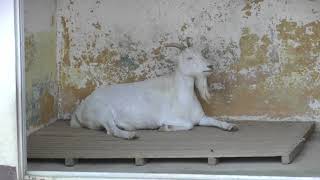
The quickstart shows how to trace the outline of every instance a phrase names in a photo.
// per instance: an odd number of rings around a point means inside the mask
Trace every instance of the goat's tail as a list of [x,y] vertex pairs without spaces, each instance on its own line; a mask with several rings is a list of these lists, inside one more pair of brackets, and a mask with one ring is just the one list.
[[102,124],[106,129],[108,133],[114,135],[114,136],[126,139],[133,139],[137,138],[136,133],[132,131],[128,131],[120,129],[116,124],[115,122],[116,116],[116,114],[112,108],[108,108],[109,110],[108,114],[105,118],[107,117],[108,118],[105,122],[105,119]]
[[71,117],[70,126],[73,128],[80,128],[81,127],[80,123],[76,114],[76,112],[74,112]]

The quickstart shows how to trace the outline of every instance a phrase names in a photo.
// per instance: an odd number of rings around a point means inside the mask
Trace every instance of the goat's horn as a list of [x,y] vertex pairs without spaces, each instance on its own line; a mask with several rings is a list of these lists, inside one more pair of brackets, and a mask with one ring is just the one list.
[[183,45],[178,43],[168,43],[164,44],[164,47],[174,47],[179,49],[182,50],[186,49],[186,46]]

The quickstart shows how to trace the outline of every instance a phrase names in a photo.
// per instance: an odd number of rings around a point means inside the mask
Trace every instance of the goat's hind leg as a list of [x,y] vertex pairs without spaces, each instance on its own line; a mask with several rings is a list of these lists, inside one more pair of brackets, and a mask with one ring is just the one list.
[[234,131],[238,130],[238,126],[235,124],[229,123],[222,121],[217,120],[211,117],[210,117],[204,116],[206,117],[203,117],[200,121],[198,125],[201,126],[212,126],[220,128],[224,130],[230,131]]
[[99,115],[100,122],[104,127],[107,131],[107,133],[112,135],[118,137],[126,139],[133,139],[137,138],[137,136],[135,132],[134,132],[123,130],[117,127],[116,123],[115,125],[115,120],[116,116],[115,115],[113,111],[112,113],[112,109],[108,110],[107,110]]

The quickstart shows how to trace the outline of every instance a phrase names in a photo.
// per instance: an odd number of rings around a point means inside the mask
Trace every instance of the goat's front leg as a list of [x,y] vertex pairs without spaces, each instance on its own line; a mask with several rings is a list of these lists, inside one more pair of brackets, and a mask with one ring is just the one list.
[[211,117],[204,116],[200,121],[199,124],[199,126],[212,126],[220,128],[224,130],[232,131],[234,130],[238,130],[238,129],[237,125],[230,123],[225,122],[217,120]]

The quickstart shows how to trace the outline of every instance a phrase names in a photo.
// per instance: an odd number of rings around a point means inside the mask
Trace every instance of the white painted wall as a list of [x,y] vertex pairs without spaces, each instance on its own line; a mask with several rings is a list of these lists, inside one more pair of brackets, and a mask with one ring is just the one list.
[[16,51],[15,48],[15,42],[14,19],[14,0],[1,0],[0,5],[0,60],[0,80],[1,84],[0,93],[0,117],[1,115],[0,123],[1,121],[0,130],[0,165],[17,166],[17,140],[16,107],[16,95],[15,56]]

